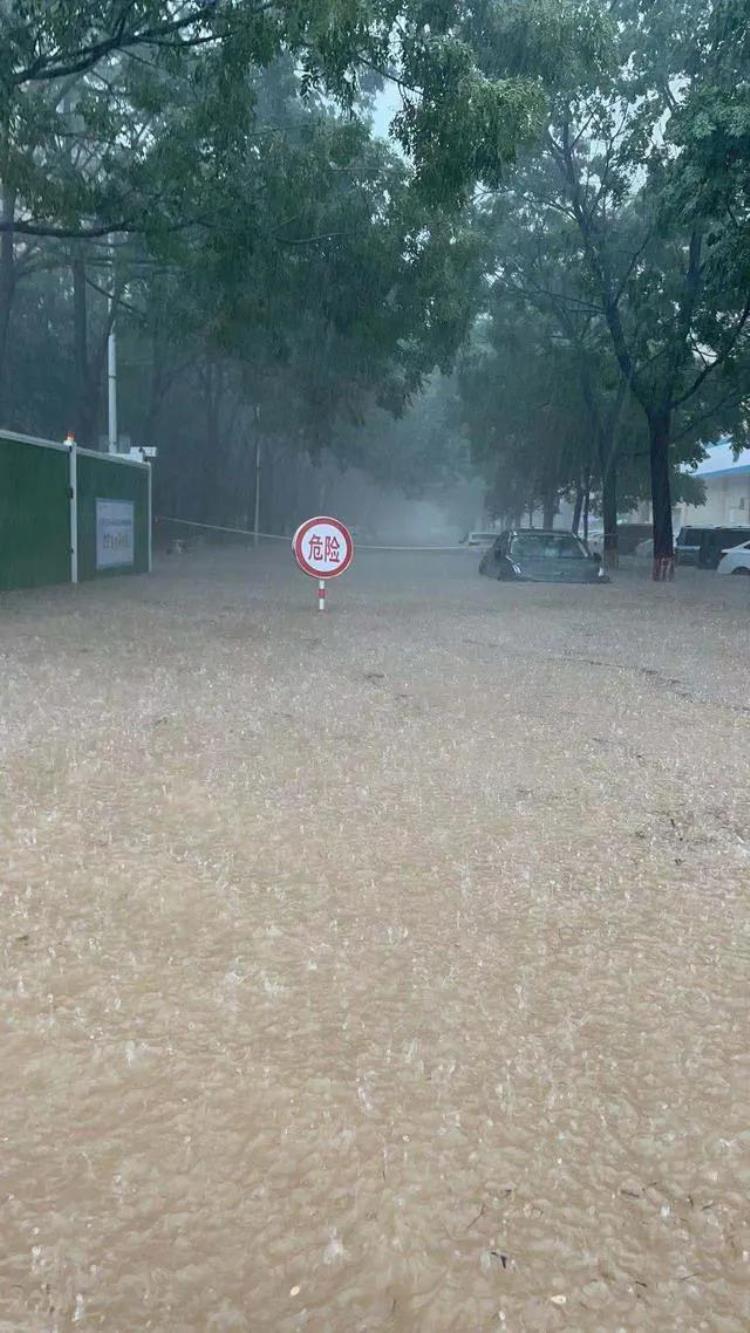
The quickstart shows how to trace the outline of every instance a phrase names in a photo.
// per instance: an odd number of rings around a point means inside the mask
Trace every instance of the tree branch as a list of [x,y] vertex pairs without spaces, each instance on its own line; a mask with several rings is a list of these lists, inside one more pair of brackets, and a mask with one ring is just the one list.
[[29,222],[19,220],[14,222],[6,222],[0,221],[0,233],[10,231],[20,235],[25,235],[55,239],[92,239],[101,238],[112,232],[128,232],[141,230],[132,223],[124,220],[104,225],[98,225],[87,229],[58,227],[48,224]]
[[684,352],[689,345],[689,337],[700,287],[701,267],[702,235],[695,226],[690,233],[687,269],[685,275],[685,288],[678,315],[677,330],[669,360],[668,373],[665,389],[665,398],[671,402],[675,384]]
[[[178,37],[192,27],[201,23],[206,17],[206,6],[200,5],[182,16],[140,31],[136,29],[126,30],[128,13],[133,8],[130,3],[125,6],[117,23],[109,36],[79,48],[78,52],[69,56],[67,60],[59,53],[41,54],[25,68],[16,71],[9,77],[12,85],[19,87],[27,83],[45,82],[84,72],[92,68],[107,56],[126,48],[161,43],[166,39]],[[257,13],[269,8],[271,4],[267,3],[257,7]],[[193,44],[189,38],[184,44],[189,46]],[[203,36],[195,41],[206,41]]]
[[673,399],[670,405],[671,410],[675,410],[691,398],[712,372],[725,363],[738,341],[743,330],[746,326],[750,317],[750,295],[748,295],[745,305],[725,346],[716,356],[712,362],[706,364],[702,370],[695,378],[692,384],[680,397]]
[[695,417],[690,418],[684,428],[677,433],[673,435],[673,442],[677,442],[691,434],[699,425],[717,415],[723,408],[739,406],[748,395],[740,390],[736,391],[732,390]]
[[642,242],[635,251],[630,260],[616,292],[615,298],[618,304],[623,295],[628,282],[638,262],[648,245],[653,235],[653,229],[649,227]]
[[105,297],[109,302],[140,317],[143,317],[143,312],[137,307],[126,300],[119,294],[113,293],[100,285],[87,275],[85,278],[86,285]]
[[614,292],[611,277],[605,257],[600,253],[594,241],[592,219],[587,213],[582,201],[580,183],[577,176],[574,158],[569,139],[569,127],[566,123],[563,127],[561,143],[557,144],[552,135],[548,133],[548,142],[568,190],[578,227],[591,268],[599,288],[605,317],[611,336],[617,362],[626,381],[635,395],[644,406],[634,365],[622,323],[619,306],[620,296]]
[[277,234],[275,238],[279,244],[290,246],[302,246],[314,244],[326,240],[333,239],[337,239],[358,234],[358,232],[335,231],[302,238],[286,238],[282,237]]

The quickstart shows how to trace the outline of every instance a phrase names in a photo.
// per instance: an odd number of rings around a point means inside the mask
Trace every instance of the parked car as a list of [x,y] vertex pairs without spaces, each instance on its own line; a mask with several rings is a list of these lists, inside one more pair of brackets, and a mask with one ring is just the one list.
[[718,526],[706,527],[687,526],[680,529],[675,548],[677,563],[681,565],[693,565],[705,569],[716,569],[721,558],[723,551],[737,546],[750,539],[750,528]]
[[678,534],[675,545],[675,557],[677,565],[698,565],[702,539],[708,529],[691,526],[683,526]]
[[703,535],[699,556],[699,567],[706,569],[716,569],[722,557],[723,552],[750,541],[750,528],[744,527],[718,527],[709,530]]
[[590,554],[582,541],[571,532],[559,530],[511,529],[500,534],[481,559],[479,573],[500,580],[558,582],[596,583],[609,581],[598,556]]
[[750,539],[738,546],[722,551],[716,573],[724,575],[728,574],[750,576]]

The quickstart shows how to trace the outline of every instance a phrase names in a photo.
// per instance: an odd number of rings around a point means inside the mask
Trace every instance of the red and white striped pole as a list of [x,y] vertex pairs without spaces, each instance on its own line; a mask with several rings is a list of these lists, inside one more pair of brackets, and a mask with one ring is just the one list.
[[325,579],[319,579],[318,584],[318,608],[319,612],[323,612],[325,608],[326,588]]

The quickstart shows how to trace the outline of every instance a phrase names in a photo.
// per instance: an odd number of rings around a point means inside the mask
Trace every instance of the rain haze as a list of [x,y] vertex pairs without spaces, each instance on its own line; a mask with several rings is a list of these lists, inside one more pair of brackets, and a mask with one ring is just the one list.
[[0,7],[0,1005],[0,1329],[2,1333],[267,1331],[271,1333],[690,1330],[742,1333],[750,1326],[748,661],[750,648],[749,263],[746,0],[576,5],[404,2],[396,20],[375,0],[299,7],[143,2]]

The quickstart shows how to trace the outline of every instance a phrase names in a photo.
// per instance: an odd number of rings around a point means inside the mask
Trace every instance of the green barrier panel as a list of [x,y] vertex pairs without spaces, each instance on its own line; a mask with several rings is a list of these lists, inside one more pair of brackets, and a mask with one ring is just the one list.
[[16,437],[0,434],[0,590],[66,582],[70,580],[70,483],[68,450],[34,441],[29,437]]
[[[71,450],[65,445],[0,431],[0,590],[76,581],[115,574],[149,572],[151,561],[151,467],[136,460],[80,449]],[[73,532],[77,540],[77,553],[70,551]],[[75,503],[71,501],[75,481]]]
[[[78,574],[80,580],[126,573],[143,573],[149,571],[149,466],[83,450],[77,450],[78,529]],[[118,554],[118,521],[121,529],[122,539]],[[97,540],[97,504],[99,517],[99,532]],[[127,518],[129,505],[132,506],[129,523]]]

